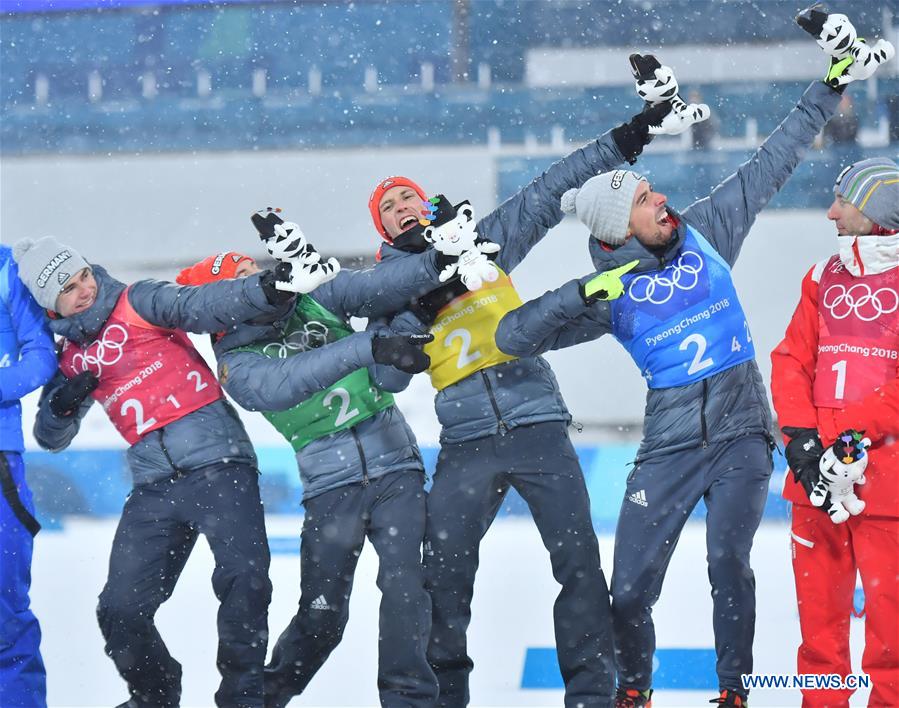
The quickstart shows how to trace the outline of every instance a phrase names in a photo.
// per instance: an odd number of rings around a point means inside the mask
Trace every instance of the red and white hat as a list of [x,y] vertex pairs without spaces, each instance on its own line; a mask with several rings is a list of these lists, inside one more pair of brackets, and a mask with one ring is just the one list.
[[234,251],[226,251],[209,257],[181,271],[176,278],[177,284],[192,286],[200,286],[221,280],[232,279],[236,277],[237,266],[244,261],[254,262],[254,258]]

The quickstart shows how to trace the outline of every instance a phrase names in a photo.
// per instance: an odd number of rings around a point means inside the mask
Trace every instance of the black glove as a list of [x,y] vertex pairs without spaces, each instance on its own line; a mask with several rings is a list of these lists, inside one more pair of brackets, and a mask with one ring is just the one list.
[[383,337],[377,336],[372,339],[372,354],[376,363],[392,366],[406,373],[413,374],[425,371],[430,365],[430,357],[421,350],[424,345],[433,341],[434,337],[430,334],[414,334],[410,335],[399,335]]
[[260,285],[269,304],[274,305],[286,303],[296,296],[295,292],[283,290],[276,287],[276,281],[289,282],[292,269],[292,263],[278,262],[272,270],[267,270],[262,273],[260,277]]
[[99,377],[90,371],[84,371],[69,379],[52,394],[48,404],[51,411],[56,417],[68,417],[74,414],[80,405],[99,385]]
[[785,449],[785,457],[794,477],[795,481],[800,484],[808,495],[820,479],[819,461],[824,452],[823,446],[816,429],[806,428],[784,427],[783,432],[791,439]]
[[659,125],[672,109],[670,101],[653,106],[646,104],[643,111],[632,118],[630,122],[620,125],[612,130],[612,137],[623,156],[630,164],[634,164],[646,145],[650,143],[653,137],[649,132],[649,125]]

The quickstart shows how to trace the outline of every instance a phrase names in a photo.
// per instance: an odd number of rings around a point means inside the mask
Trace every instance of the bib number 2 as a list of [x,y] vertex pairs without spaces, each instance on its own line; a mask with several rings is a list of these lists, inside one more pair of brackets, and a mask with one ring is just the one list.
[[340,401],[338,413],[335,421],[335,425],[340,426],[348,422],[359,415],[360,411],[356,408],[350,409],[350,394],[346,389],[339,387],[331,390],[322,402],[325,407],[330,409],[332,401],[336,398]]
[[712,357],[703,358],[707,347],[707,342],[704,336],[697,334],[691,334],[684,339],[679,346],[679,350],[686,351],[690,345],[696,345],[696,350],[693,359],[687,370],[687,374],[694,375],[714,365]]
[[457,362],[457,369],[463,369],[476,361],[482,357],[481,352],[477,350],[471,351],[471,344],[472,338],[471,334],[467,329],[459,328],[449,333],[444,342],[444,347],[448,348],[453,346],[453,342],[457,339],[461,340],[461,344]]

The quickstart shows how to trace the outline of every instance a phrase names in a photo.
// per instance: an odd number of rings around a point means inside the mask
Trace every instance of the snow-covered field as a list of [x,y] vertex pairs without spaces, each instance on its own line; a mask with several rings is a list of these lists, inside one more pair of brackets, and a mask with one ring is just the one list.
[[[521,689],[527,649],[553,647],[551,608],[557,586],[552,579],[547,555],[531,520],[511,517],[497,520],[483,544],[470,633],[470,649],[476,665],[471,684],[472,706],[560,706],[562,701],[561,689]],[[125,688],[104,652],[94,613],[96,598],[103,584],[115,519],[67,518],[61,531],[43,531],[36,539],[32,603],[44,629],[43,650],[48,672],[50,706],[111,706],[125,699]],[[212,558],[205,543],[198,544],[171,600],[158,612],[158,623],[171,651],[184,667],[183,707],[211,706],[218,679],[214,664],[216,603],[210,584]],[[343,641],[303,695],[291,704],[299,706],[377,706],[376,675],[377,615],[379,595],[374,585],[378,558],[367,544],[357,570],[349,624]],[[755,644],[756,673],[794,673],[799,634],[790,564],[787,526],[780,522],[765,522],[757,535],[753,555],[758,587],[758,625]],[[705,568],[704,526],[693,522],[684,531],[655,614],[659,649],[711,650],[711,602]],[[299,555],[295,552],[273,554],[271,572],[274,590],[269,629],[275,637],[293,614],[298,598]],[[715,694],[715,685],[703,690],[657,690],[654,706],[702,706]],[[297,547],[301,517],[271,516],[268,529],[275,548]],[[752,706],[799,706],[798,691],[753,691]],[[612,537],[602,534],[600,544],[604,567],[611,569]],[[862,642],[863,620],[853,620],[853,654],[859,658]],[[865,705],[867,691],[853,697],[852,706]],[[710,664],[701,673],[712,674]]]

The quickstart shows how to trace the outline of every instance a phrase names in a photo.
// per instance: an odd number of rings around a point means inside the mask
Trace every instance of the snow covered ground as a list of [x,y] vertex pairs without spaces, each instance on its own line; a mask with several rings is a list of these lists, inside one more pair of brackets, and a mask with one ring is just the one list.
[[[561,706],[561,689],[524,689],[521,684],[540,683],[540,671],[525,670],[526,656],[534,659],[553,646],[551,607],[558,586],[552,581],[548,557],[531,520],[511,517],[498,519],[483,542],[470,634],[470,649],[476,665],[471,684],[472,706]],[[48,672],[50,706],[111,706],[125,699],[125,687],[104,651],[94,614],[97,596],[103,584],[115,520],[70,517],[60,530],[43,532],[37,537],[33,577],[33,604],[44,630],[43,650]],[[218,678],[214,664],[216,603],[210,584],[212,558],[205,543],[198,543],[172,599],[158,613],[158,623],[171,651],[184,667],[183,707],[211,706]],[[691,522],[684,531],[655,614],[659,650],[686,662],[677,670],[683,674],[712,675],[713,665],[706,659],[689,666],[712,648],[711,603],[705,569],[704,526]],[[377,618],[379,595],[374,585],[378,558],[367,544],[357,570],[349,624],[343,641],[303,695],[292,706],[376,706]],[[765,522],[757,535],[753,555],[758,587],[758,624],[755,643],[756,673],[794,673],[799,634],[789,556],[788,529],[783,522]],[[297,553],[301,517],[271,516],[268,528],[275,550],[270,571],[275,591],[270,613],[270,631],[275,638],[293,614],[298,598],[299,557]],[[703,706],[716,691],[711,683],[704,690],[658,690],[653,701],[656,706]],[[752,706],[799,706],[798,691],[756,691],[752,695]],[[859,658],[862,644],[863,620],[853,620],[853,654]],[[602,534],[600,544],[604,567],[611,569],[612,537]],[[852,706],[864,706],[868,693],[860,691],[853,697]]]

